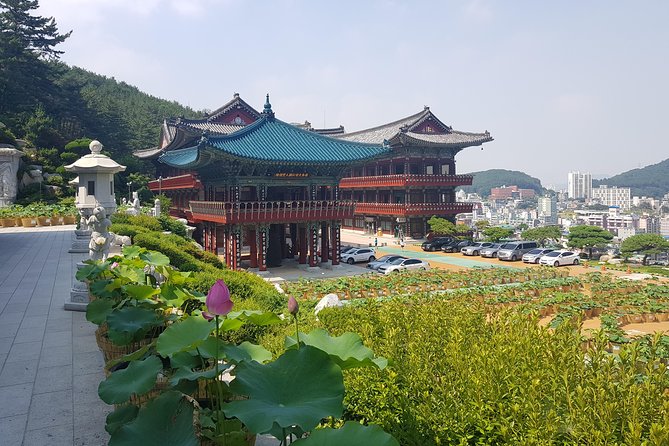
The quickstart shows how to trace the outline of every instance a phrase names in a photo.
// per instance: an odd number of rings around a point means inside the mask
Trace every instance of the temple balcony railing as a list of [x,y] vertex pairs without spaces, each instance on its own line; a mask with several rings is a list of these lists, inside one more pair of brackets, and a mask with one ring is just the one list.
[[239,202],[220,202],[190,201],[190,209],[193,221],[206,221],[227,224],[262,223],[279,223],[334,220],[338,220],[346,218],[353,218],[355,210],[355,203],[351,201],[291,201]]
[[394,175],[367,176],[342,178],[338,186],[343,189],[356,188],[378,188],[397,187],[401,188],[412,187],[463,186],[471,185],[473,181],[473,175],[445,175],[398,174]]
[[160,192],[168,190],[193,189],[202,189],[203,186],[200,180],[193,174],[187,174],[165,178],[161,178],[148,182],[148,188],[153,192]]
[[408,216],[454,215],[455,214],[472,212],[473,204],[456,202],[457,203],[387,203],[365,202],[367,203],[357,202],[355,211],[356,215],[375,215]]

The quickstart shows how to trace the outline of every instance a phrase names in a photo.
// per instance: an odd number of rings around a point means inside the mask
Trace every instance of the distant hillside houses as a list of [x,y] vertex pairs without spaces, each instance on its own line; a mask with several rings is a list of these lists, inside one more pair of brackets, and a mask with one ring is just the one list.
[[504,186],[492,188],[490,189],[490,193],[489,200],[527,199],[532,199],[537,195],[533,189],[520,188],[514,184],[510,186]]

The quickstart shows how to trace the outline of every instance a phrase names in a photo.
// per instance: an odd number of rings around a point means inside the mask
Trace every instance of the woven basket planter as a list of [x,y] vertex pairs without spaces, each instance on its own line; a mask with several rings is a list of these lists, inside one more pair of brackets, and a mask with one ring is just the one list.
[[107,328],[106,324],[103,324],[95,331],[97,344],[101,351],[102,351],[105,363],[121,357],[134,352],[146,345],[150,344],[153,340],[153,338],[146,338],[130,344],[121,346],[114,344],[107,338]]

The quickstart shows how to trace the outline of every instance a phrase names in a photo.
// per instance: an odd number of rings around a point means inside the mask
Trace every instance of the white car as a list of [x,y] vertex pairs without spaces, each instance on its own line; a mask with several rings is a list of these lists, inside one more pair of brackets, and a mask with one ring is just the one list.
[[559,250],[557,251],[553,251],[546,254],[540,258],[539,263],[542,265],[558,266],[565,265],[579,265],[579,255],[574,252],[566,250]]
[[383,274],[389,274],[394,272],[398,272],[404,270],[426,270],[430,268],[429,263],[422,260],[413,258],[407,259],[401,259],[401,258],[392,261],[379,267],[378,271]]
[[487,248],[492,247],[493,243],[489,242],[477,242],[462,248],[460,252],[464,255],[471,256],[477,256],[480,254],[481,250]]
[[375,251],[373,248],[353,248],[341,254],[341,261],[349,264],[353,264],[357,262],[372,262],[376,260]]
[[555,250],[554,249],[542,248],[537,248],[530,251],[522,256],[522,261],[525,263],[533,263],[538,264],[541,257]]

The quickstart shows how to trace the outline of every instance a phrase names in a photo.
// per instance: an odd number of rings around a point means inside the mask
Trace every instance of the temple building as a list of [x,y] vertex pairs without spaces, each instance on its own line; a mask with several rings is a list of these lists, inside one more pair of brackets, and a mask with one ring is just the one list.
[[198,228],[196,236],[207,250],[224,254],[226,264],[234,269],[242,267],[242,252],[250,267],[262,271],[281,264],[282,259],[297,257],[300,263],[316,267],[322,262],[338,264],[341,227],[406,236],[423,236],[427,230],[427,220],[434,215],[453,219],[456,213],[471,212],[471,203],[455,203],[455,187],[472,183],[472,176],[455,175],[455,154],[464,148],[493,140],[488,133],[467,133],[455,131],[437,119],[427,107],[419,113],[393,123],[354,133],[345,133],[343,127],[316,130],[309,123],[291,124],[281,121],[274,116],[268,97],[262,112],[257,112],[236,94],[231,101],[202,119],[169,118],[163,122],[159,147],[134,152],[138,157],[157,161],[158,179],[148,185],[153,192],[167,194],[172,200],[171,215],[186,219]]

